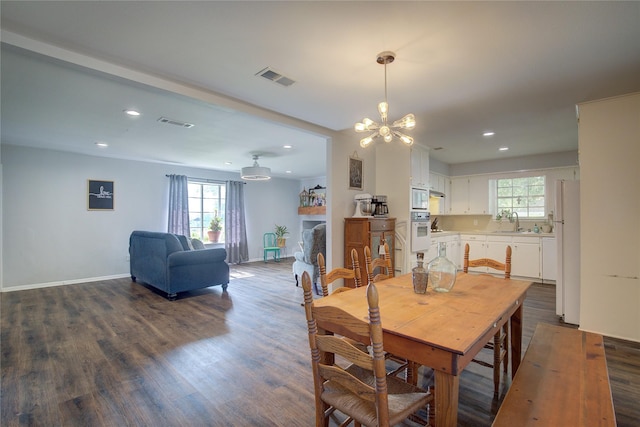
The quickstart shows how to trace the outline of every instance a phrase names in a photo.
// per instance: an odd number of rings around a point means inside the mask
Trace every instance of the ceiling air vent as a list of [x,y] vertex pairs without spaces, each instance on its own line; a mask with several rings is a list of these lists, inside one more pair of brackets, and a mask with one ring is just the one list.
[[194,127],[194,124],[183,122],[177,120],[171,119],[164,117],[159,117],[158,122],[177,126],[186,128],[190,128]]
[[255,74],[256,76],[260,76],[273,82],[279,84],[283,86],[288,87],[294,84],[295,82],[294,80],[283,75],[275,71],[268,67]]

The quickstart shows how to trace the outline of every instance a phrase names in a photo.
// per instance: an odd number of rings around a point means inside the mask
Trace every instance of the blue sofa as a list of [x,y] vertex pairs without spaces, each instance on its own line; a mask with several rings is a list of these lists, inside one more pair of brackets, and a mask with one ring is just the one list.
[[152,286],[166,293],[168,299],[173,300],[181,292],[208,287],[214,285],[222,285],[222,290],[226,291],[229,281],[229,266],[225,261],[227,254],[224,248],[193,250],[190,240],[183,236],[179,236],[168,233],[144,231],[133,231],[130,236],[129,244],[130,264],[130,272],[133,282],[139,281]]

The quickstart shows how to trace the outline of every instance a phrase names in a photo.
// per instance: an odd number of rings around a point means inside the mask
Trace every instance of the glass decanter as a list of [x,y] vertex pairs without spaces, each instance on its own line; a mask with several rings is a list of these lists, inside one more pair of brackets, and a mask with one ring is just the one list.
[[428,265],[428,272],[429,280],[431,283],[432,289],[437,292],[448,292],[452,289],[456,279],[456,267],[454,263],[446,257],[446,245],[440,241],[438,244],[438,250],[439,256],[432,260]]
[[420,294],[425,294],[427,289],[428,278],[428,274],[427,270],[423,267],[424,257],[424,252],[417,252],[417,266],[412,269],[412,276],[414,292]]

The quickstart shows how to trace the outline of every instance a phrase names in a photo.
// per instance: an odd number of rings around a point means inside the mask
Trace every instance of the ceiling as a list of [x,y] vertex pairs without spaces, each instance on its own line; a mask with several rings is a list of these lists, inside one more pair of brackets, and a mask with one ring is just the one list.
[[[1,1],[2,22],[2,143],[232,171],[251,165],[251,154],[261,154],[260,165],[270,167],[276,177],[309,178],[325,175],[325,140],[332,131],[352,132],[354,142],[364,136],[353,131],[353,124],[366,116],[379,121],[376,105],[384,98],[384,67],[374,61],[379,51],[394,50],[397,60],[388,66],[388,97],[391,121],[413,111],[418,125],[410,133],[417,143],[432,148],[431,157],[450,164],[577,150],[576,103],[640,91],[640,2],[471,2],[211,1],[69,2]],[[267,67],[296,81],[288,88],[255,75]],[[194,124],[191,129],[158,123],[159,116]],[[125,108],[138,108],[143,114],[135,119],[122,114]],[[481,136],[487,129],[496,132],[491,138]],[[97,141],[107,142],[110,147],[98,149]],[[308,123],[302,129],[292,118]]]

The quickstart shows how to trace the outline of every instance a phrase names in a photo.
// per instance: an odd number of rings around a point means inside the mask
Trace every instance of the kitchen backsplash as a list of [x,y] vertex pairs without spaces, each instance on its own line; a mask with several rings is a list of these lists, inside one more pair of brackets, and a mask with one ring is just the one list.
[[[496,221],[493,216],[489,215],[432,215],[432,219],[438,217],[438,229],[446,231],[457,231],[492,232],[498,230],[509,231],[514,230],[515,222],[511,224],[508,220]],[[520,227],[527,231],[533,231],[536,224],[540,227],[547,222],[545,218],[540,220],[520,220]]]

